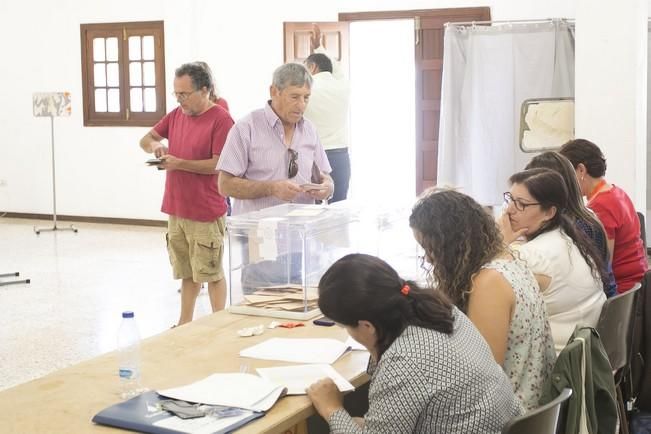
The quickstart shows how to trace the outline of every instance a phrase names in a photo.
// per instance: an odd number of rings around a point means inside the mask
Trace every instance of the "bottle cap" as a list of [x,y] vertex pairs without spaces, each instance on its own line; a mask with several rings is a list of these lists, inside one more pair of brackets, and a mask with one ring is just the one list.
[[130,311],[126,311],[122,312],[122,318],[134,318],[134,312]]

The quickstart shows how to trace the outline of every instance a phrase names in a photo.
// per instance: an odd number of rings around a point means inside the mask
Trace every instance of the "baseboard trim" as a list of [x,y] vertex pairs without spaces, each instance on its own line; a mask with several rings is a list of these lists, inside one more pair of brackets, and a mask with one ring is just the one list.
[[[66,221],[91,223],[114,224],[127,225],[144,226],[163,227],[167,226],[167,221],[159,220],[136,219],[103,217],[82,216],[62,215],[57,214],[57,221]],[[17,218],[41,220],[52,220],[54,215],[50,214],[22,213],[12,212],[8,212],[4,213],[0,210],[0,215],[3,215],[8,218]]]

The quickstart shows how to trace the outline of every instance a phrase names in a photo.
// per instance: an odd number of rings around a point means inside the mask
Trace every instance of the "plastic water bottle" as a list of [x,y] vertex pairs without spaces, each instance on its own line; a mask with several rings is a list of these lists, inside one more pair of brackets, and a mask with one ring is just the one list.
[[122,320],[119,329],[117,343],[118,345],[119,375],[121,386],[121,398],[128,399],[137,395],[141,391],[140,378],[140,337],[136,322],[132,311],[126,311],[122,313]]

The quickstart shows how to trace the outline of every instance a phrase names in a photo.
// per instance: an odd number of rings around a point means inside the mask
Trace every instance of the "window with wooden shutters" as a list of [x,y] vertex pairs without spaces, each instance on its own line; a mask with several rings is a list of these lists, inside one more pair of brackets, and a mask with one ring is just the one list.
[[81,29],[84,126],[152,126],[166,113],[164,57],[164,42],[163,21],[150,22],[111,23],[103,24],[82,24]]

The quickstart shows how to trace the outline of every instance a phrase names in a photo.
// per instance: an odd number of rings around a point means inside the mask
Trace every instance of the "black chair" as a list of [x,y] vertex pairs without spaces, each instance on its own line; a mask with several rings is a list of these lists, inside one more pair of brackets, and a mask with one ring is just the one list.
[[562,425],[559,424],[559,416],[561,415],[564,404],[572,394],[572,390],[566,387],[555,399],[548,403],[523,415],[512,419],[502,430],[502,434],[555,434],[563,431],[557,428]]
[[640,224],[640,235],[644,245],[645,253],[647,252],[647,248],[646,233],[645,219],[644,215],[640,212],[637,212],[638,217]]
[[625,377],[624,389],[626,401],[634,403],[636,408],[647,412],[651,412],[651,362],[651,317],[651,270],[646,272],[642,281],[642,287],[638,292],[638,296],[636,301],[633,337],[633,346],[630,375]]
[[634,314],[634,308],[641,284],[637,283],[634,287],[623,293],[609,299],[605,302],[596,328],[600,336],[603,346],[606,351],[613,372],[617,395],[617,406],[620,423],[620,433],[628,434],[628,425],[621,387],[622,379],[629,373],[632,357]]

